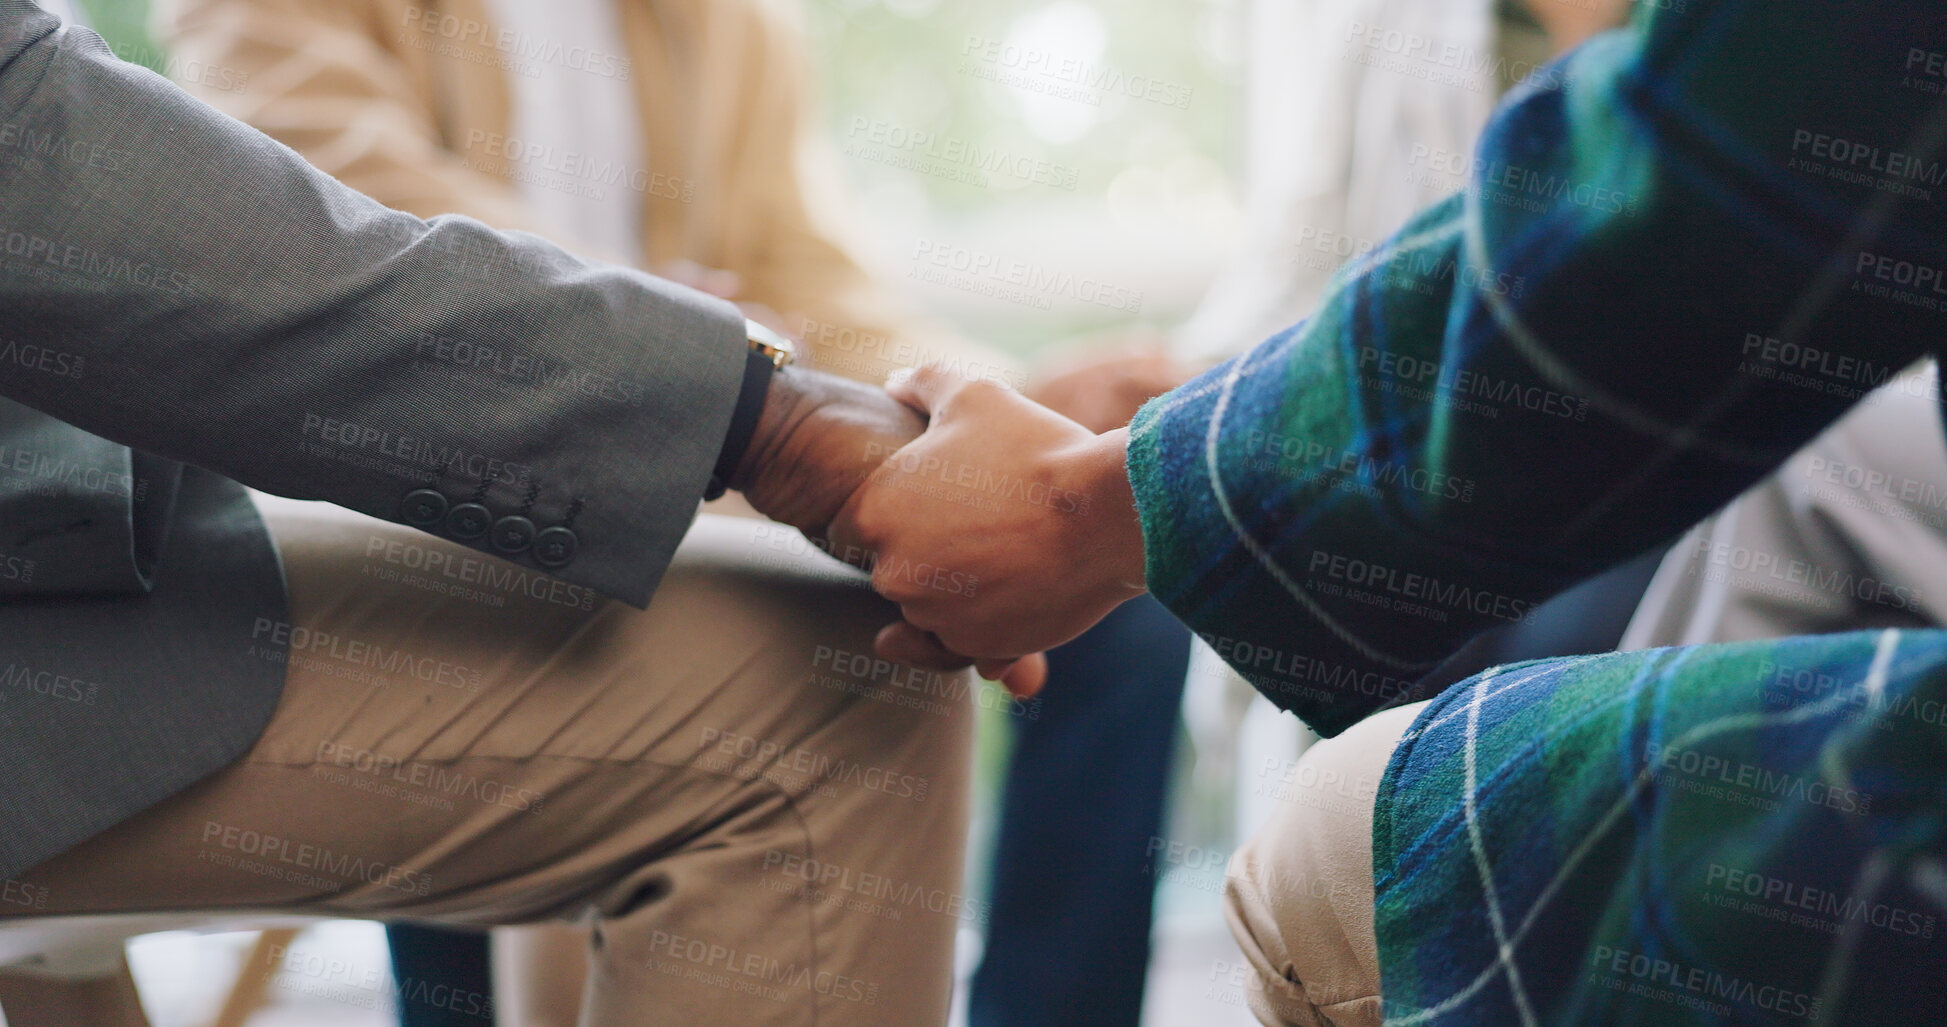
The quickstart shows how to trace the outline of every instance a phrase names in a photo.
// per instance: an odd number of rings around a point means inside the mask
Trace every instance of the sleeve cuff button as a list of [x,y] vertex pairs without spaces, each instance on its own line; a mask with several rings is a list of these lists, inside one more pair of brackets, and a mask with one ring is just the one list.
[[405,497],[403,507],[403,517],[406,523],[416,527],[429,528],[439,523],[447,512],[448,504],[444,496],[438,492],[430,489],[420,489],[410,493]]
[[535,526],[528,518],[515,515],[502,518],[493,525],[491,536],[491,542],[494,548],[500,552],[512,554],[521,552],[529,548],[534,542],[536,534]]
[[493,522],[492,514],[483,506],[476,503],[464,503],[452,508],[446,519],[447,534],[455,539],[466,540],[476,539],[487,533]]
[[538,533],[534,538],[534,557],[543,567],[556,568],[569,563],[575,556],[579,543],[577,534],[571,529],[563,527],[552,527]]

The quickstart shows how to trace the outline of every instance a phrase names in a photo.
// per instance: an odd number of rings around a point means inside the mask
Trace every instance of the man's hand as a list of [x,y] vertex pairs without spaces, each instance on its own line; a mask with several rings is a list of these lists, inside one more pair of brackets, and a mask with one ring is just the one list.
[[891,398],[883,390],[813,370],[791,366],[773,375],[757,428],[727,487],[740,491],[755,509],[773,519],[796,527],[815,539],[824,539],[840,509],[887,454],[913,440],[926,425],[921,415]]
[[872,552],[874,588],[900,605],[906,621],[881,632],[879,650],[887,658],[923,665],[957,655],[978,659],[986,672],[1075,638],[1119,604],[1144,592],[1143,539],[1124,465],[1125,429],[1098,436],[1000,385],[966,381],[938,369],[924,368],[888,381],[889,393],[931,419],[926,434],[892,455],[850,499],[831,528],[834,542]]

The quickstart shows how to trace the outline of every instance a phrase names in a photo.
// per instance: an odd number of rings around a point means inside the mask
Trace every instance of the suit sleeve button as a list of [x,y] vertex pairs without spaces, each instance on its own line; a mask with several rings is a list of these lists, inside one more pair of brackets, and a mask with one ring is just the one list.
[[403,517],[406,523],[421,528],[429,528],[439,523],[448,510],[448,502],[442,494],[432,489],[420,489],[410,493],[405,497],[403,505]]
[[553,568],[565,565],[573,559],[578,549],[579,542],[577,534],[571,529],[557,526],[540,531],[534,538],[534,553],[536,561],[545,567]]
[[527,549],[535,541],[536,527],[528,518],[516,515],[501,518],[493,526],[490,538],[493,546],[496,550],[506,553],[518,553]]
[[492,514],[483,506],[476,503],[465,503],[453,507],[446,517],[446,530],[448,535],[456,539],[465,540],[476,539],[487,533],[493,522]]

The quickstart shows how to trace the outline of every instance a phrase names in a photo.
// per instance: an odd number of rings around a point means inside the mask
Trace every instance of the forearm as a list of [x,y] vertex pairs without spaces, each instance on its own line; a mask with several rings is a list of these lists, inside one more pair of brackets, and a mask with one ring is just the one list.
[[[730,306],[624,269],[588,263],[531,238],[503,235],[465,219],[422,220],[387,209],[329,179],[274,142],[188,99],[157,77],[116,61],[87,34],[64,30],[20,0],[0,4],[0,106],[11,125],[108,148],[114,161],[9,163],[3,170],[7,238],[22,241],[0,283],[10,339],[66,358],[79,374],[28,373],[0,375],[0,392],[110,439],[210,468],[271,493],[329,500],[386,519],[405,520],[405,494],[431,486],[455,506],[476,497],[495,516],[523,512],[540,527],[571,523],[581,550],[553,574],[637,604],[644,603],[688,524],[722,440],[743,359],[741,320]],[[533,552],[505,553],[481,538],[465,540],[484,551],[534,564]]]
[[[1929,105],[1900,95],[1895,41],[1912,38],[1920,13],[1905,8],[1873,19],[1843,20],[1818,0],[1761,6],[1728,0],[1641,19],[1633,33],[1601,38],[1557,70],[1564,89],[1522,91],[1488,125],[1467,192],[1426,214],[1342,278],[1314,318],[1147,407],[1132,429],[1131,470],[1149,541],[1149,587],[1276,700],[1330,734],[1409,694],[1412,682],[1480,630],[1513,620],[1567,585],[1674,535],[1757,479],[1833,419],[1851,398],[1840,390],[1807,389],[1751,369],[1749,339],[1781,336],[1873,367],[1898,368],[1931,345],[1932,325],[1900,305],[1845,288],[1862,250],[1923,260],[1938,212],[1915,204],[1905,220],[1887,217],[1874,192],[1798,171],[1790,162],[1800,126],[1842,125],[1865,136],[1908,139]],[[1756,96],[1757,61],[1788,35],[1799,62]],[[1856,67],[1862,47],[1894,61],[1869,77]]]

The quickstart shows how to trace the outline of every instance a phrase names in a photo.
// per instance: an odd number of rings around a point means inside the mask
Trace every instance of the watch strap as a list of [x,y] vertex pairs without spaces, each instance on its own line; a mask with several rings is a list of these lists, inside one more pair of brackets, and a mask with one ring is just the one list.
[[746,355],[746,363],[738,397],[723,444],[704,494],[705,501],[719,499],[727,490],[727,484],[741,462],[756,431],[768,391],[771,377],[777,369],[773,358],[752,348]]

